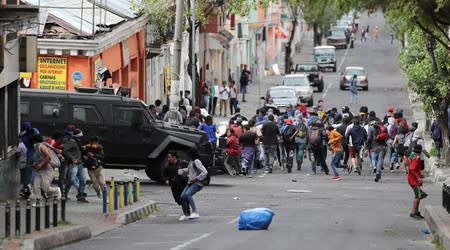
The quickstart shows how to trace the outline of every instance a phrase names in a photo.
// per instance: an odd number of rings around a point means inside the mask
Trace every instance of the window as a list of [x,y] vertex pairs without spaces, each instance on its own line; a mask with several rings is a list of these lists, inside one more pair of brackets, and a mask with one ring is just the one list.
[[20,105],[20,114],[23,115],[28,115],[29,113],[29,102],[21,102]]
[[100,121],[100,117],[97,112],[94,106],[90,105],[74,105],[73,108],[73,120],[76,121],[86,122],[91,123],[95,123]]
[[60,104],[56,103],[43,103],[42,115],[45,116],[54,116],[57,112],[59,115],[59,112]]
[[116,125],[125,126],[132,126],[134,122],[135,123],[140,122],[144,125],[148,125],[149,123],[147,119],[142,111],[142,109],[137,108],[133,108],[115,107],[114,110],[114,122]]

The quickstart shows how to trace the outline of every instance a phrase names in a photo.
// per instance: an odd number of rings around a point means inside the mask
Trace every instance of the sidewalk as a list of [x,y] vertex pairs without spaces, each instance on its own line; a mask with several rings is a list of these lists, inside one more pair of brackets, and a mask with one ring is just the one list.
[[[90,238],[91,237],[147,217],[149,215],[158,211],[156,202],[151,200],[150,196],[141,196],[139,201],[133,204],[115,211],[110,214],[104,215],[102,209],[102,200],[95,196],[95,192],[90,186],[87,190],[89,203],[80,203],[74,198],[75,194],[70,194],[69,199],[66,204],[66,223],[61,223],[61,203],[58,201],[58,227],[52,227],[52,215],[53,213],[52,204],[50,204],[50,228],[44,230],[44,208],[42,204],[41,209],[41,231],[35,231],[35,208],[31,208],[31,234],[25,234],[25,201],[22,199],[21,224],[21,237],[14,237],[15,221],[15,201],[10,201],[11,205],[11,239],[3,239],[5,226],[3,219],[0,222],[1,231],[0,240],[0,249],[50,249]],[[4,218],[5,210],[5,204],[0,204],[0,216]],[[117,179],[130,180],[130,178],[115,178]],[[126,177],[126,175],[121,176]]]

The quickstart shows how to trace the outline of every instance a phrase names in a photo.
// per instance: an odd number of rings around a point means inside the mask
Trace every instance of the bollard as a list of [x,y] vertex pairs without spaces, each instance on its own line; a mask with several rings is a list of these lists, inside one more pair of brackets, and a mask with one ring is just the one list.
[[54,196],[53,203],[53,227],[57,227],[58,221],[58,212],[57,214],[58,207],[57,198],[58,197]]
[[113,188],[115,186],[115,182],[114,177],[111,177],[111,181],[110,184]]
[[50,227],[50,208],[49,204],[48,199],[45,199],[44,212],[44,228],[46,229]]
[[18,200],[16,201],[15,214],[15,235],[16,237],[20,236],[21,230],[21,207],[20,200]]
[[124,186],[124,205],[127,206],[128,206],[128,199],[129,199],[128,195],[129,193],[128,189],[128,185],[125,181]]
[[64,193],[64,191],[62,191],[63,193],[62,192],[61,205],[61,221],[64,222],[66,221],[65,213],[66,211],[66,200],[67,196]]
[[442,187],[442,204],[443,208],[447,210],[446,194],[446,184],[444,183]]
[[133,202],[136,203],[137,201],[137,179],[138,178],[134,177],[133,186]]
[[30,234],[31,232],[31,200],[29,199],[27,199],[26,204],[25,224],[26,228],[25,230],[26,234]]
[[113,209],[114,196],[113,187],[111,184],[109,191],[109,212],[112,213]]
[[124,187],[123,182],[120,182],[119,187],[119,208],[123,208],[124,204]]
[[10,211],[10,206],[9,201],[6,201],[5,212],[5,238],[9,238],[10,236]]
[[36,201],[35,214],[36,219],[35,220],[35,229],[36,231],[40,231],[40,217],[41,213],[40,208],[41,204],[40,206],[40,199],[39,197]]
[[137,178],[136,183],[136,193],[137,201],[140,201],[140,180],[141,179]]
[[132,205],[133,203],[133,185],[131,181],[129,182],[128,183],[128,193],[129,205]]
[[107,187],[105,184],[102,189],[102,193],[103,209],[103,214],[107,214],[108,212],[107,198],[108,196],[107,191]]
[[114,210],[118,210],[118,187],[117,183],[115,183],[114,188]]

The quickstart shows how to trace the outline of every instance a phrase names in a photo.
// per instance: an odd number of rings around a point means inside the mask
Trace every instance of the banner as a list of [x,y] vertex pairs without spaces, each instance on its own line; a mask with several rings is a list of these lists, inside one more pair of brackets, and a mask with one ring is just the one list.
[[51,57],[38,57],[38,89],[57,90],[66,90],[66,85],[67,63],[67,58]]
[[170,96],[171,84],[171,78],[172,70],[171,66],[164,66],[164,80],[165,92],[166,96]]

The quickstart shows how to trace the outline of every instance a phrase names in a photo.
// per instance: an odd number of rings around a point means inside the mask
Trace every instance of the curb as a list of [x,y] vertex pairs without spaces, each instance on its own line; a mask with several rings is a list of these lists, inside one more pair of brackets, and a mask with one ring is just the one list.
[[9,249],[14,250],[18,249],[25,250],[42,250],[51,249],[72,243],[91,238],[91,232],[88,226],[71,226],[67,228],[53,228],[47,231],[40,232],[36,232],[25,237],[31,237],[31,238],[7,240],[3,241],[0,245],[0,249]]
[[441,243],[444,249],[450,249],[450,229],[448,225],[450,225],[450,217],[447,211],[441,206],[426,206],[425,209],[425,215],[424,213],[425,220],[430,229],[433,234],[434,240]]
[[118,224],[125,225],[142,219],[148,216],[153,213],[157,212],[158,210],[156,202],[152,201],[146,204],[142,205],[131,210],[123,213],[118,214],[114,219],[115,223]]

